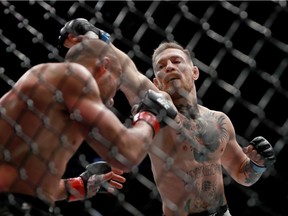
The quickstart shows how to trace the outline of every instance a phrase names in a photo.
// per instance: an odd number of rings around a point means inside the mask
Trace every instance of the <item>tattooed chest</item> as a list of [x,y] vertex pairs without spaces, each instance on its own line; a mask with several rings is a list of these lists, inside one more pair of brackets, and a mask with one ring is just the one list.
[[194,156],[197,161],[203,161],[208,160],[212,153],[216,153],[222,151],[221,147],[223,143],[227,142],[228,138],[228,131],[227,133],[224,117],[220,116],[217,116],[212,113],[208,113],[196,119],[190,119],[184,116],[180,116],[182,126],[182,130],[178,131],[178,137],[179,135],[182,144],[181,147],[183,151],[189,152],[193,152]]

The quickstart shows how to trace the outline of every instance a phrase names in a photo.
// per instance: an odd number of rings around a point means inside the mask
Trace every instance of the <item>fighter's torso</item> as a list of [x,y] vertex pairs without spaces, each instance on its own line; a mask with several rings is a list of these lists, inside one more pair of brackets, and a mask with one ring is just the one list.
[[176,212],[182,216],[187,215],[187,213],[200,212],[204,210],[222,205],[226,203],[224,193],[222,172],[221,169],[221,157],[223,153],[229,137],[225,127],[225,119],[220,113],[212,111],[202,107],[200,116],[195,119],[188,118],[181,114],[178,115],[178,123],[184,127],[178,132],[170,127],[166,127],[155,137],[153,145],[156,147],[152,148],[149,154],[152,164],[152,169],[156,183],[158,187],[164,206],[164,212],[166,216],[174,215],[169,209],[173,208],[173,204],[179,208]]
[[[1,100],[1,106],[2,116],[0,119],[0,126],[1,130],[0,139],[1,141],[0,150],[5,153],[0,155],[0,191],[9,191],[29,194],[33,196],[36,192],[46,196],[49,200],[57,188],[55,186],[63,175],[66,168],[66,163],[71,157],[83,140],[83,131],[80,126],[70,119],[61,92],[57,90],[57,85],[60,89],[61,81],[56,74],[58,69],[48,68],[42,67],[34,72],[28,73],[14,86],[14,90],[4,96]],[[49,75],[44,73],[49,69]],[[48,79],[50,83],[44,81]],[[63,85],[66,83],[62,79]],[[53,64],[48,67],[54,67]]]

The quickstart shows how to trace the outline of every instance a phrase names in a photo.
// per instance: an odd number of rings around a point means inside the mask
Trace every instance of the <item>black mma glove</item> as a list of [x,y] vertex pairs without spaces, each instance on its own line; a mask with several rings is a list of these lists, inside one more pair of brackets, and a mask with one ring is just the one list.
[[98,35],[99,39],[105,42],[109,43],[110,37],[110,35],[102,30],[98,28],[97,28],[93,25],[87,20],[83,18],[78,18],[67,22],[64,26],[60,31],[60,34],[58,40],[58,49],[60,50],[65,49],[64,44],[64,42],[67,38],[70,33],[76,36],[80,35],[84,35],[88,32],[91,31]]
[[103,161],[99,161],[88,165],[85,172],[83,172],[80,176],[75,178],[71,178],[64,180],[67,193],[67,199],[70,203],[72,201],[83,200],[89,198],[96,194],[99,190],[104,180],[103,179],[103,174],[110,172],[111,172],[111,168],[107,163]]
[[148,90],[145,95],[141,102],[138,106],[136,112],[138,113],[134,116],[133,120],[133,124],[140,120],[143,120],[150,124],[153,129],[155,135],[162,127],[166,126],[168,119],[174,119],[177,115],[177,111],[164,97],[161,93],[158,93],[152,90]]
[[252,161],[252,168],[257,172],[263,173],[261,172],[263,172],[269,167],[275,163],[276,159],[273,149],[271,145],[264,137],[259,136],[255,138],[249,143],[254,147],[258,154],[262,155],[261,156],[264,160],[264,166],[260,166],[256,164],[256,163]]

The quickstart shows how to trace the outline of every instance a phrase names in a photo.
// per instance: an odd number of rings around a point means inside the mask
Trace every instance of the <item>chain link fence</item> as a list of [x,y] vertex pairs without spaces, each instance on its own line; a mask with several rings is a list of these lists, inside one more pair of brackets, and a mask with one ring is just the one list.
[[[288,36],[287,29],[288,12],[287,1],[51,1],[9,1],[1,0],[0,5],[0,71],[1,95],[8,91],[22,74],[33,65],[45,62],[58,62],[63,60],[57,49],[57,40],[59,31],[67,21],[80,17],[86,18],[94,25],[110,34],[114,45],[129,55],[140,71],[150,79],[153,78],[151,59],[153,51],[163,40],[175,40],[191,51],[194,56],[194,62],[200,69],[200,79],[196,82],[199,102],[208,108],[225,112],[231,119],[235,128],[238,142],[243,145],[256,136],[263,135],[272,143],[278,160],[273,167],[268,170],[256,184],[250,187],[243,187],[224,175],[225,188],[230,210],[233,216],[250,216],[255,215],[284,216],[288,215],[288,173],[286,168],[288,151],[287,147],[288,119]],[[63,215],[139,215],[151,216],[162,215],[161,201],[153,180],[149,159],[146,158],[137,169],[128,174],[124,188],[115,195],[99,194],[91,199],[72,203],[60,202],[56,204]],[[76,176],[84,170],[80,161],[92,161],[98,156],[84,143],[69,163],[64,177]],[[123,122],[130,116],[130,107],[123,94],[119,91],[115,98],[115,113]]]

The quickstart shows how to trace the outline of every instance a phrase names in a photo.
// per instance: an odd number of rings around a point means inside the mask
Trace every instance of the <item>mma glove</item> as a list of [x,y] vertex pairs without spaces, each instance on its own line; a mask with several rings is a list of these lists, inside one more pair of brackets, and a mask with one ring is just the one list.
[[97,28],[93,25],[87,20],[83,18],[78,18],[67,22],[64,26],[60,31],[60,34],[58,40],[58,49],[64,49],[64,41],[67,39],[68,35],[68,34],[72,34],[76,36],[83,35],[90,31],[94,32],[94,33],[99,36],[97,37],[101,40],[107,43],[111,42],[110,41],[110,34],[109,34],[98,28]]
[[79,177],[66,179],[65,182],[65,186],[67,194],[67,201],[71,202],[72,201],[83,200],[89,198],[93,196],[98,192],[101,187],[101,185],[104,181],[102,176],[106,173],[111,172],[111,168],[107,163],[103,161],[99,161],[88,165],[87,167],[86,165],[86,171],[82,173]]
[[267,168],[271,166],[275,163],[276,159],[272,146],[264,137],[259,136],[250,141],[250,144],[254,147],[258,154],[262,155],[261,156],[264,160],[264,166],[261,166],[257,164],[251,160],[251,166],[254,170],[255,171],[259,173],[263,173]]
[[169,119],[173,119],[177,116],[177,112],[170,102],[165,99],[163,95],[152,90],[148,90],[145,95],[141,102],[137,107],[135,111],[138,114],[134,115],[132,124],[134,125],[137,121],[142,120],[148,123],[152,128],[154,133],[153,132],[153,137],[160,129],[161,128],[167,125],[167,121],[169,121]]

